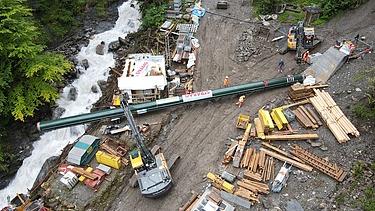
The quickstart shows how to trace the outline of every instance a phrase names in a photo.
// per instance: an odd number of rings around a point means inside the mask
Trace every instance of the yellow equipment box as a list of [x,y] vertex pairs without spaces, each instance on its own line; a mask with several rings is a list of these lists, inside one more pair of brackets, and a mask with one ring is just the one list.
[[112,167],[116,169],[118,169],[120,168],[122,163],[121,162],[121,158],[118,156],[111,155],[102,151],[98,151],[96,154],[96,158],[97,162],[98,162],[105,165]]

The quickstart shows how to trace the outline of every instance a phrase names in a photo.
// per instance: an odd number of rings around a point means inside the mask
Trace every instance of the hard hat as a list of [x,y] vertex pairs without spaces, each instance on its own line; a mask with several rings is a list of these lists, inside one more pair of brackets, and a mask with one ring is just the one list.
[[244,94],[243,96],[240,97],[245,98]]
[[228,76],[224,77],[227,78],[228,78]]

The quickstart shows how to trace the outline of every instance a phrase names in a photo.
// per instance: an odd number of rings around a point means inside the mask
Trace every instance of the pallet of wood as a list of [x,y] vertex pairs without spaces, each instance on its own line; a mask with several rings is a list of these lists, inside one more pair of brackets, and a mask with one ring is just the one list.
[[289,97],[294,101],[301,99],[304,99],[315,96],[314,95],[314,93],[313,89],[316,88],[323,88],[329,86],[327,85],[322,85],[306,86],[302,85],[304,84],[296,83],[291,86],[289,90]]
[[314,89],[316,96],[310,98],[311,103],[318,112],[323,120],[331,131],[339,143],[342,143],[350,140],[349,134],[354,136],[357,137],[361,134],[360,133],[344,114],[333,99],[327,92],[318,90],[319,89]]
[[292,154],[299,158],[312,166],[322,172],[341,182],[343,181],[347,174],[344,170],[340,168],[335,164],[333,164],[324,159],[319,157],[311,152],[298,145],[295,145],[290,152]]

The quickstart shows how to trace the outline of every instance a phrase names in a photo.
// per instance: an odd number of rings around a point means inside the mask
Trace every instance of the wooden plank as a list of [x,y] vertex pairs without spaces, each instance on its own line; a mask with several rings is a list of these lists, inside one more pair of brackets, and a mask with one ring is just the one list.
[[264,148],[260,148],[260,150],[265,152],[266,154],[282,161],[286,162],[295,166],[303,170],[307,171],[311,171],[314,169],[310,166],[305,164],[303,164],[297,161],[293,160],[289,158],[276,153],[270,151]]
[[264,130],[262,126],[261,122],[259,118],[254,118],[254,122],[256,130],[256,131],[258,138],[263,139],[265,138]]
[[299,106],[300,109],[301,107],[301,109],[308,118],[314,125],[318,126],[318,124],[314,117],[311,115],[310,114],[304,106]]
[[306,108],[308,112],[315,120],[318,124],[320,127],[322,124],[322,123],[320,119],[317,115],[312,108],[306,107],[308,108]]
[[275,140],[273,141],[280,140],[300,140],[313,139],[317,139],[320,137],[316,134],[292,134],[290,135],[269,135],[265,136],[265,139],[268,140]]
[[192,195],[188,201],[181,207],[180,206],[179,211],[183,211],[187,210],[188,207],[197,199],[198,199],[199,194],[194,191],[192,191]]
[[300,159],[282,150],[278,148],[273,146],[270,144],[266,142],[265,142],[260,143],[264,146],[265,146],[279,153],[295,160],[299,162],[303,163],[305,162]]
[[284,109],[299,105],[310,103],[310,100],[308,99],[301,101],[287,105],[282,106],[282,109]]

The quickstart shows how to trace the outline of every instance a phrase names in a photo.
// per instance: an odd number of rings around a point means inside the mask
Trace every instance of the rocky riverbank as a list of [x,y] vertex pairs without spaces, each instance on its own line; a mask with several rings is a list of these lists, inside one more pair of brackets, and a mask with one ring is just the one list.
[[[74,64],[75,68],[71,72],[67,74],[64,80],[58,87],[61,90],[79,76],[79,72],[76,67],[80,65],[84,66],[84,61],[77,61],[76,56],[82,47],[87,46],[90,40],[94,35],[108,30],[113,28],[118,17],[118,7],[123,4],[126,0],[114,0],[111,5],[107,8],[105,14],[98,15],[95,7],[87,8],[86,18],[81,23],[77,30],[72,32],[66,37],[62,43],[48,50],[57,52],[63,55]],[[38,140],[42,133],[36,130],[35,126],[36,122],[52,118],[58,116],[63,112],[48,104],[41,107],[36,113],[34,117],[26,119],[25,122],[16,121],[7,125],[8,134],[4,139],[6,142],[5,150],[12,155],[10,164],[6,166],[9,170],[8,172],[0,171],[0,189],[5,188],[13,178],[17,172],[18,168],[21,166],[24,159],[31,155],[33,148],[33,142]]]

